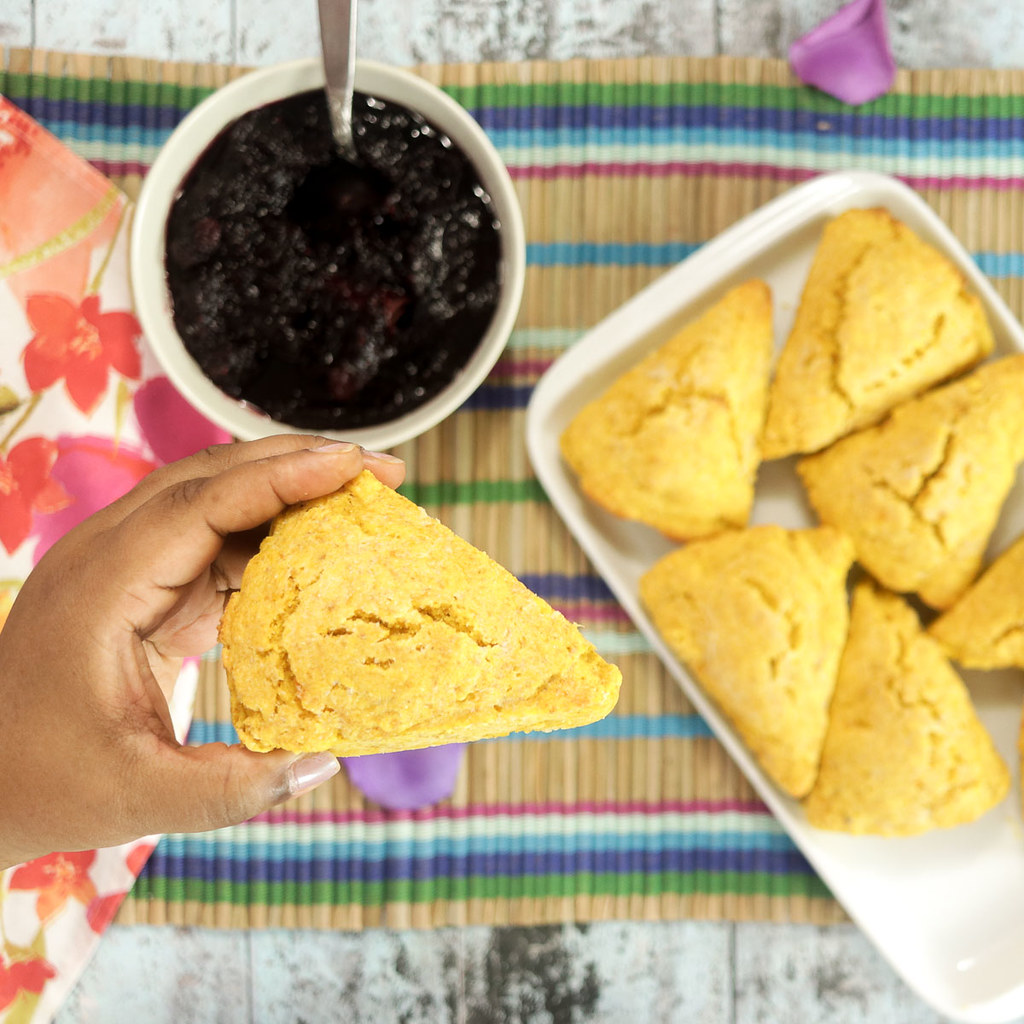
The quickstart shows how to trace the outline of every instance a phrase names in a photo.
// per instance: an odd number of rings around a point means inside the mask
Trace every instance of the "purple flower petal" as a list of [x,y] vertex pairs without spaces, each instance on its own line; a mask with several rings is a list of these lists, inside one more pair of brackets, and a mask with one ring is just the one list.
[[394,810],[413,810],[433,804],[450,796],[453,792],[462,763],[466,744],[451,744],[421,749],[346,758],[342,759],[351,782],[361,790],[365,796],[386,808]]
[[230,442],[231,435],[210,422],[190,405],[173,386],[168,378],[160,376],[148,381],[136,390],[134,398],[134,408],[141,432],[158,459],[166,464],[188,456],[211,445]]
[[854,0],[791,45],[789,52],[790,65],[799,79],[849,104],[860,104],[876,98],[890,89],[897,70],[889,46],[884,0]]

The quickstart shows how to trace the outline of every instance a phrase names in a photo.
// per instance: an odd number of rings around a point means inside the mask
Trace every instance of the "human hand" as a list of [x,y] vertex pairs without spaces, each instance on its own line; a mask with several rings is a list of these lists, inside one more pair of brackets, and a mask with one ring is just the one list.
[[111,846],[153,833],[201,831],[238,823],[329,778],[339,770],[333,754],[258,753],[220,743],[186,748],[175,740],[166,702],[183,658],[212,648],[225,602],[259,543],[261,527],[287,505],[334,491],[365,467],[390,486],[398,486],[405,472],[402,462],[309,436],[283,436],[213,448],[152,472],[129,493],[72,530],[48,551],[23,585],[0,635],[0,868],[51,852]]

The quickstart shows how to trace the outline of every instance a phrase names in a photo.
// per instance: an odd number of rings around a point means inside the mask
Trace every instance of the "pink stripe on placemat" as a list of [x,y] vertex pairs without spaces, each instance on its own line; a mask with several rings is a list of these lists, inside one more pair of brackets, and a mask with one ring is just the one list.
[[383,812],[374,808],[358,811],[303,811],[289,808],[275,809],[252,820],[281,824],[309,825],[314,824],[336,824],[340,825],[390,823],[400,820],[428,821],[502,817],[590,815],[594,816],[607,814],[660,816],[666,814],[733,813],[769,816],[769,811],[758,801],[724,800],[720,801],[673,801],[649,804],[637,801],[621,802],[540,803],[476,805],[462,807],[438,806],[413,812],[407,811]]

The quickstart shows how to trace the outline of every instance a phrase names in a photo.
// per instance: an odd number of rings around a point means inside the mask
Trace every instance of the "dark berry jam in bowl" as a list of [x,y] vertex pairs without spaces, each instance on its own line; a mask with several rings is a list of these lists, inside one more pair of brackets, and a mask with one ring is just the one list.
[[505,346],[518,311],[525,277],[525,246],[521,211],[506,167],[476,121],[441,90],[407,71],[367,62],[357,63],[354,115],[361,166],[355,170],[333,155],[319,61],[300,61],[252,72],[215,92],[186,117],[164,145],[143,183],[131,235],[131,271],[138,315],[151,346],[172,382],[196,408],[238,438],[249,439],[283,431],[318,432],[384,450],[418,435],[452,413],[479,386]]

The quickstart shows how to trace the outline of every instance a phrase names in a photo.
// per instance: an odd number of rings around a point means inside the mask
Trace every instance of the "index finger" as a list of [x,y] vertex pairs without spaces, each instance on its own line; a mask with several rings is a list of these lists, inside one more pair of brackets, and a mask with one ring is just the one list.
[[154,470],[144,477],[128,492],[101,511],[99,515],[106,519],[120,520],[165,489],[177,483],[202,477],[211,477],[241,464],[292,452],[322,447],[334,443],[316,435],[279,434],[245,442],[231,442],[212,446]]

